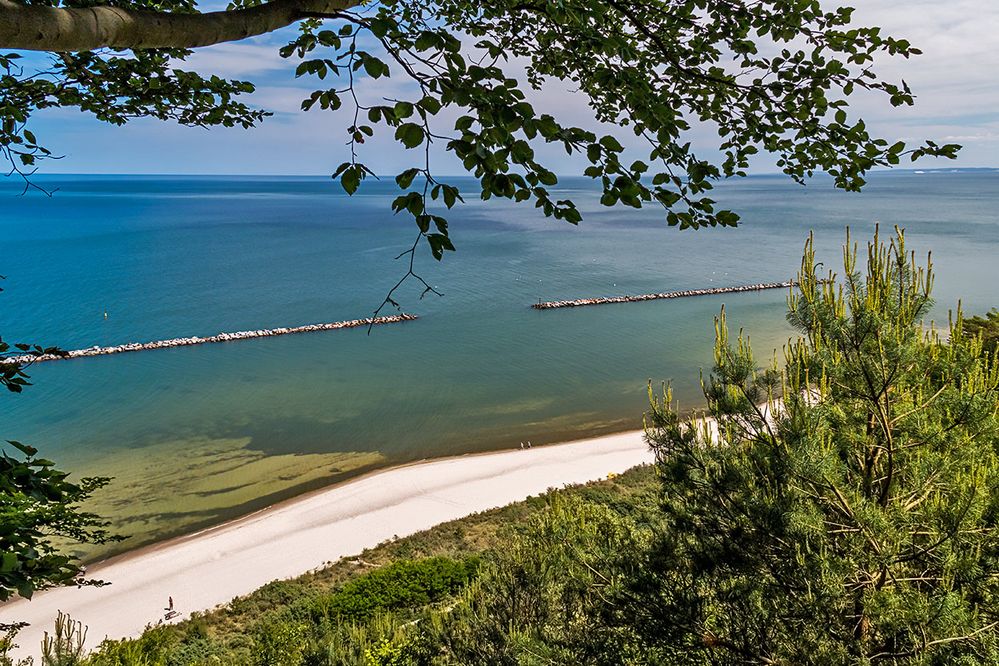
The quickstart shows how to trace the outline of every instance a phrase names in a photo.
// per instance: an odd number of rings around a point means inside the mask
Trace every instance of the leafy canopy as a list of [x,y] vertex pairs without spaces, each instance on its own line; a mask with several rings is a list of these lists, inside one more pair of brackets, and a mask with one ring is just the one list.
[[[551,195],[558,179],[536,153],[540,145],[555,144],[580,157],[584,174],[601,185],[603,205],[660,206],[669,224],[685,228],[737,224],[738,214],[718,206],[710,195],[713,180],[744,174],[754,154],[773,152],[782,171],[799,183],[817,171],[831,174],[839,188],[858,190],[868,170],[927,155],[954,156],[958,146],[931,143],[916,147],[875,137],[850,111],[849,98],[859,91],[881,95],[893,106],[911,106],[914,97],[906,83],[881,80],[873,69],[878,56],[912,56],[920,52],[907,41],[883,35],[879,28],[854,25],[851,8],[824,9],[818,0],[485,0],[380,0],[326,13],[301,10],[298,37],[281,50],[301,76],[316,80],[318,88],[302,102],[303,111],[350,111],[346,135],[349,158],[332,173],[351,195],[373,171],[364,164],[364,146],[376,132],[390,133],[402,150],[413,152],[413,165],[395,176],[402,193],[391,207],[413,217],[419,233],[411,253],[424,241],[437,259],[453,248],[445,212],[463,199],[458,188],[433,174],[430,144],[446,149],[479,181],[481,198],[499,197],[532,203],[547,216],[578,224],[582,215],[573,201]],[[253,126],[267,115],[237,100],[254,85],[179,68],[190,48],[52,53],[44,66],[25,66],[19,53],[0,54],[0,150],[24,177],[51,153],[29,129],[31,116],[40,109],[72,106],[114,125],[144,115],[191,125]],[[528,92],[554,85],[578,89],[593,118],[612,133],[602,134],[576,126],[533,105]],[[198,12],[194,0],[118,0],[114,7],[172,14]],[[359,88],[359,81],[402,77],[414,82],[416,93],[403,98],[381,98],[376,85]],[[690,132],[700,124],[717,129],[719,159],[708,159],[691,149]],[[78,7],[102,6],[93,0],[21,0],[13,6]],[[248,7],[268,7],[259,0],[234,0],[229,12],[236,18]]]
[[107,531],[107,523],[94,514],[80,510],[79,505],[89,498],[93,492],[110,482],[107,478],[84,478],[78,483],[68,481],[68,474],[57,469],[52,461],[37,457],[37,450],[20,442],[8,441],[6,446],[0,446],[0,600],[4,601],[16,594],[30,599],[36,590],[67,584],[98,584],[85,579],[78,561],[66,551],[66,542],[89,543],[103,543],[116,538]]
[[975,316],[964,320],[962,330],[966,336],[982,336],[983,352],[989,354],[995,354],[999,349],[999,310],[994,309],[983,315]]

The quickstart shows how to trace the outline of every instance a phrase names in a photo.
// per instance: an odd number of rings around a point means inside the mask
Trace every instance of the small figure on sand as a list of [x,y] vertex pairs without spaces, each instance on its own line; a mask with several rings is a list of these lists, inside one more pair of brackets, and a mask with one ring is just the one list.
[[521,442],[520,443],[520,448],[521,450],[525,450],[525,445],[523,441]]
[[532,448],[531,440],[527,442],[527,447],[528,449]]
[[158,623],[171,620],[176,617],[180,614],[174,610],[174,601],[171,595],[168,598],[168,605],[164,610],[166,611],[162,619]]

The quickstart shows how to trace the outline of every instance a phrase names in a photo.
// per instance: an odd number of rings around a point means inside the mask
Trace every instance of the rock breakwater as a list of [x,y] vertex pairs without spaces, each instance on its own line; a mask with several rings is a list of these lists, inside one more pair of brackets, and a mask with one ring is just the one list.
[[30,363],[106,355],[147,350],[216,343],[301,333],[335,330],[416,320],[417,315],[401,314],[372,318],[280,328],[222,333],[207,337],[188,337],[141,343],[130,343],[108,347],[96,346],[67,352],[63,354],[49,354],[38,356],[26,355],[4,359],[1,363]]
[[541,302],[532,305],[532,307],[539,310],[607,304],[636,302],[663,299],[668,299],[763,290],[793,287],[794,281],[786,281],[784,282],[760,283],[748,285],[689,290],[629,296],[609,297]]

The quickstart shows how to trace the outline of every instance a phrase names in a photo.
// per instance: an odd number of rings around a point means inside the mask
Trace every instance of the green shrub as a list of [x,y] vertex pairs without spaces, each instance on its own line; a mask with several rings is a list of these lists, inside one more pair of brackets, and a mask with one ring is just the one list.
[[457,560],[441,557],[434,557],[421,560],[404,560],[376,570],[346,584],[337,592],[315,602],[316,616],[343,621],[361,621],[370,617],[375,611],[419,607],[438,601],[459,591],[473,578],[478,568],[479,561],[477,557]]
[[53,634],[45,632],[42,643],[42,666],[77,666],[83,663],[85,650],[84,645],[86,638],[86,628],[79,622],[74,620],[59,610]]
[[230,652],[216,640],[205,638],[195,638],[187,640],[175,646],[170,652],[166,662],[166,666],[195,666],[223,664],[232,663],[226,660]]
[[243,614],[253,617],[258,617],[264,612],[289,605],[301,599],[312,595],[315,591],[304,583],[294,580],[280,580],[266,584],[251,594],[234,600],[230,605],[233,614]]
[[260,630],[256,636],[255,646],[252,652],[252,663],[258,666],[300,666],[308,629],[304,625],[288,623],[269,623],[261,626]]
[[30,661],[26,660],[19,660],[15,662],[13,657],[8,653],[19,646],[15,641],[20,625],[0,625],[0,666],[32,666]]
[[994,309],[983,316],[976,316],[963,320],[961,330],[964,335],[970,338],[981,336],[984,354],[993,355],[999,348],[999,310]]
[[84,666],[168,666],[167,656],[178,641],[173,628],[165,626],[147,629],[139,638],[122,640],[106,640],[101,643],[98,650],[87,658]]

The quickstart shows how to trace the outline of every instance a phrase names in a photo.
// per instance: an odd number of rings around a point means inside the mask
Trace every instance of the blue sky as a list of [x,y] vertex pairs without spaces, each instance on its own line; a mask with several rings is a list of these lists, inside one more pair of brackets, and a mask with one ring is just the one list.
[[[295,60],[282,60],[276,52],[291,32],[286,32],[200,50],[184,67],[255,81],[258,90],[249,101],[276,114],[253,130],[187,128],[152,120],[137,120],[122,128],[109,127],[75,111],[57,110],[40,114],[33,123],[37,135],[64,159],[43,165],[47,173],[327,174],[347,157],[345,126],[349,125],[347,112],[300,112],[300,100],[316,87],[314,79],[294,79]],[[887,138],[914,141],[925,138],[965,145],[957,162],[920,162],[919,166],[999,166],[999,53],[994,37],[999,33],[999,2],[985,0],[864,0],[855,14],[858,22],[883,26],[887,33],[906,38],[925,52],[919,58],[885,60],[877,70],[887,78],[905,78],[919,98],[914,108],[894,109],[881,99],[859,99],[854,106],[870,127]],[[532,95],[537,108],[583,126],[595,127],[579,98],[561,86],[553,86]],[[394,173],[413,164],[416,155],[376,136],[361,158],[378,173]],[[583,165],[554,146],[544,155],[555,172],[578,175]],[[392,97],[410,89],[405,80],[366,81],[369,98]],[[707,127],[693,133],[692,140],[708,157],[717,140]],[[458,173],[461,167],[442,154],[435,159],[438,174]],[[753,171],[760,173],[774,171],[770,159],[760,158]]]

